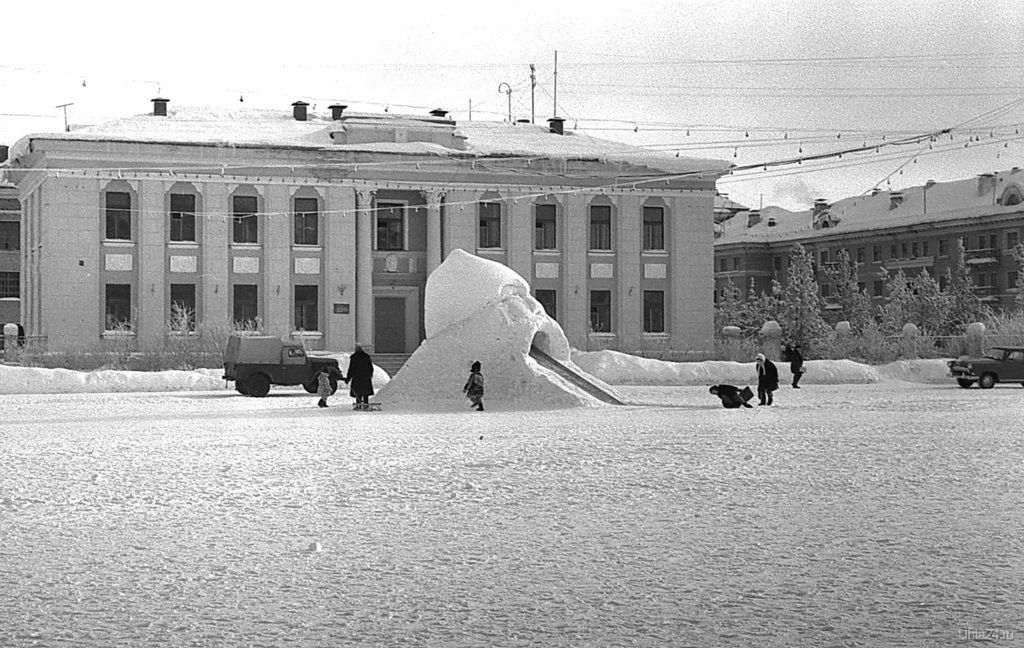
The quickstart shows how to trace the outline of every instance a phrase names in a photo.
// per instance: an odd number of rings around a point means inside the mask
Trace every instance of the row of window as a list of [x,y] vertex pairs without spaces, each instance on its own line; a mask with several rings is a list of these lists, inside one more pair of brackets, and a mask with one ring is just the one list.
[[[105,288],[105,331],[132,330],[131,284],[107,284]],[[319,331],[319,291],[317,285],[295,285],[293,301],[294,330]],[[196,318],[196,284],[170,284],[170,309],[168,321],[194,329]],[[237,284],[232,287],[232,319],[236,328],[245,328],[259,318],[258,286],[254,284]],[[594,290],[590,292],[590,331],[598,333],[614,333],[612,290]],[[644,290],[643,295],[643,332],[648,333],[665,333],[665,300],[664,291]],[[552,318],[557,318],[557,290],[539,289],[534,292],[536,298]]]
[[[105,331],[132,330],[131,284],[106,284],[105,289]],[[319,287],[315,285],[295,285],[293,299],[293,328],[300,331],[319,331]],[[170,310],[167,320],[178,326],[183,325],[194,331],[197,309],[195,284],[170,284]],[[232,319],[236,328],[247,328],[259,318],[258,286],[254,284],[237,284],[232,287]]]
[[[891,244],[888,259],[906,259],[932,256],[931,241],[910,241]],[[999,234],[980,235],[975,239],[963,236],[959,240],[963,242],[966,250],[989,251],[995,254],[998,249]],[[719,272],[726,272],[730,270],[737,271],[741,269],[741,257],[737,256],[731,258],[719,257]],[[1004,249],[1013,249],[1020,243],[1019,231],[1009,231],[1004,233],[1006,246]],[[937,257],[949,257],[951,248],[949,239],[939,239],[937,243]],[[873,245],[872,250],[872,263],[879,263],[883,261],[883,245]],[[854,261],[859,264],[866,264],[866,247],[858,247],[855,252]],[[818,259],[822,265],[830,263],[832,259],[832,252],[827,249],[818,251]],[[776,272],[781,271],[784,257],[776,255],[773,259],[773,268]],[[977,241],[977,248],[971,248],[970,243]],[[789,264],[789,257],[785,257],[787,268]]]
[[[376,250],[401,251],[407,249],[406,226],[406,203],[378,201],[376,205]],[[105,232],[107,240],[132,240],[131,193],[108,190],[105,194]],[[171,242],[196,242],[196,195],[172,193],[170,197],[169,221],[169,237]],[[258,200],[255,196],[237,195],[232,197],[232,243],[255,244],[259,242]],[[296,197],[293,201],[294,245],[319,245],[320,212],[318,199]],[[503,248],[502,225],[502,202],[485,202],[479,204],[479,249]],[[591,250],[613,250],[612,207],[607,205],[592,205],[589,216],[589,242]],[[558,250],[556,204],[537,204],[535,208],[535,250]],[[665,249],[665,217],[663,207],[643,207],[642,244],[644,250],[661,251]]]

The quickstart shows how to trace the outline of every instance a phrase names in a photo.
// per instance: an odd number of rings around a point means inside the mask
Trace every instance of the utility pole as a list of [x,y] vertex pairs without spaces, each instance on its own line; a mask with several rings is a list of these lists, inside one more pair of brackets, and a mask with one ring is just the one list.
[[531,85],[531,124],[535,123],[535,94],[534,90],[536,85],[535,69],[535,65],[531,63],[530,65],[531,75],[530,73]]
[[[507,93],[508,97],[508,119],[509,123],[512,123],[511,97],[512,89],[510,85],[505,82],[501,82],[498,87],[499,92],[503,92]],[[503,85],[507,90],[502,90]]]
[[69,132],[70,130],[67,117],[67,107],[74,104],[72,103],[68,103],[56,106],[58,108],[63,108],[65,128],[65,132]]

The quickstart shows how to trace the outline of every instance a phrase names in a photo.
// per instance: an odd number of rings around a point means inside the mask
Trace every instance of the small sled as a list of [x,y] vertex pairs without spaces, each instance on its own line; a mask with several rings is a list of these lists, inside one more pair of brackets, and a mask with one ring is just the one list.
[[355,403],[352,410],[361,411],[381,411],[381,403]]
[[739,392],[740,397],[742,398],[744,403],[750,401],[754,396],[754,394],[750,387],[746,386],[744,389]]

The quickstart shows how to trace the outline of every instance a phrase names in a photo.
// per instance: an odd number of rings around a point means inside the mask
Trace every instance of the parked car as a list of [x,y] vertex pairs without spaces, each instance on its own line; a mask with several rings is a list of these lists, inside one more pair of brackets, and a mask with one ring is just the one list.
[[997,383],[1019,382],[1024,386],[1024,347],[998,346],[990,348],[982,357],[963,356],[947,363],[951,375],[962,388],[970,388],[976,381],[981,389],[991,388]]
[[270,336],[243,336],[231,335],[228,340],[224,356],[224,380],[235,380],[235,388],[240,394],[261,397],[268,394],[271,385],[302,385],[307,392],[316,393],[318,386],[318,375],[323,367],[328,367],[332,394],[337,388],[337,382],[343,375],[336,359],[307,355],[301,344]]

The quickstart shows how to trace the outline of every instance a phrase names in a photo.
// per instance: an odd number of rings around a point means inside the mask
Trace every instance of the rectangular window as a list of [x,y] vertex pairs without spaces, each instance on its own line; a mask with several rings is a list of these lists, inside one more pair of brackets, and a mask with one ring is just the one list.
[[131,195],[126,192],[106,192],[105,197],[106,221],[106,240],[131,240]]
[[479,206],[479,248],[501,248],[501,203],[491,202],[489,203],[481,203]]
[[900,244],[901,258],[909,258],[909,254],[908,243],[904,242]]
[[540,250],[553,250],[557,249],[556,223],[556,205],[546,204],[539,204],[535,206],[535,249]]
[[611,292],[606,290],[592,290],[590,293],[590,324],[592,332],[601,333],[610,333],[612,330],[611,315]]
[[987,237],[984,235],[980,235],[978,238],[978,246],[977,246],[979,250],[985,249],[987,245]]
[[0,250],[9,250],[11,251],[20,249],[20,223],[17,221],[0,221]]
[[831,290],[831,284],[821,284],[821,293],[822,297],[827,298],[830,296]]
[[821,265],[826,265],[829,261],[829,250],[822,250],[820,253],[820,261]]
[[857,284],[857,288],[858,292],[864,293],[866,290],[866,282],[860,281]]
[[318,245],[319,204],[317,198],[294,198],[294,241],[296,245]]
[[643,207],[643,250],[664,250],[664,209],[660,207]]
[[249,243],[253,244],[258,243],[257,197],[252,196],[234,196],[232,202],[233,226],[233,242],[238,244]]
[[922,244],[922,256],[926,257],[930,256],[930,241],[923,241]]
[[726,272],[727,270],[727,259],[723,257],[719,259],[719,271],[722,272]]
[[998,234],[993,234],[989,236],[989,249],[994,250],[998,248]]
[[773,259],[773,267],[775,272],[780,272],[782,267],[782,258],[776,255]]
[[874,245],[873,248],[873,262],[877,263],[882,261],[882,250],[880,245]]
[[20,298],[20,272],[0,272],[0,298]]
[[873,297],[882,297],[884,294],[884,284],[882,280],[875,280],[873,283]]
[[179,332],[195,330],[196,318],[196,295],[195,284],[170,284],[170,310],[168,322],[170,330]]
[[105,288],[105,331],[124,330],[131,330],[131,284],[107,284]]
[[651,291],[645,290],[643,296],[643,324],[645,333],[665,333],[664,308],[664,291]]
[[258,298],[257,285],[249,284],[238,284],[233,287],[233,314],[234,326],[237,328],[256,328],[256,322],[258,318]]
[[940,239],[938,242],[938,255],[941,257],[948,257],[948,248],[949,244],[948,239]]
[[403,251],[405,246],[404,236],[405,212],[405,204],[399,203],[376,202],[376,249],[380,251]]
[[857,248],[856,255],[856,262],[860,264],[865,263],[866,257],[865,248],[861,247]]
[[1011,249],[1016,248],[1019,243],[1019,233],[1015,231],[1011,231],[1006,233],[1006,248]]
[[741,263],[740,257],[734,257],[732,260],[732,267],[733,271],[738,271],[740,268],[740,261]]
[[603,205],[595,205],[590,207],[590,250],[612,250],[611,231],[611,207]]
[[318,331],[318,286],[314,285],[295,285],[295,329],[301,331]]
[[557,321],[557,294],[556,290],[550,289],[537,289],[535,292],[535,297],[542,306],[548,316]]
[[180,242],[196,242],[195,213],[196,196],[189,194],[170,194],[170,240]]
[[898,249],[896,244],[892,244],[891,246],[890,253],[890,258],[893,259],[897,259],[898,257]]
[[940,291],[945,292],[948,286],[948,275],[943,274],[938,277],[938,283]]
[[1007,289],[1016,289],[1018,281],[1018,271],[1014,270],[1007,273]]
[[915,241],[916,242],[912,242],[911,255],[914,259],[918,257],[919,249],[919,243]]

